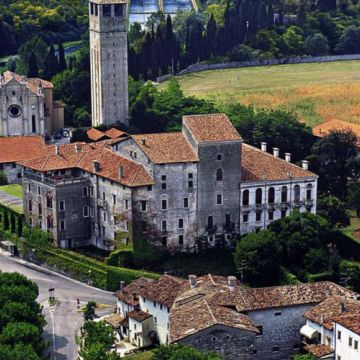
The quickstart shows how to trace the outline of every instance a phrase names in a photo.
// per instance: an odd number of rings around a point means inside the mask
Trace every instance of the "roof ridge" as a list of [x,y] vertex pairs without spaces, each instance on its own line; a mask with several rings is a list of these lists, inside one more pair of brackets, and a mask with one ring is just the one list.
[[137,165],[138,167],[133,177],[130,182],[131,185],[133,185],[135,181],[135,179],[136,179],[142,165],[138,164]]
[[204,303],[205,302],[212,317],[215,323],[217,323],[217,320],[214,314],[213,315],[213,311],[212,311],[210,306],[207,300],[208,299],[204,299]]

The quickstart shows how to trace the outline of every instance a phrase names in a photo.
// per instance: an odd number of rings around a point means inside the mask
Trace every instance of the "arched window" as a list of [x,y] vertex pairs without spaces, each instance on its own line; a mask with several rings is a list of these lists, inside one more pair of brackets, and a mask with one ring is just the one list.
[[311,200],[312,198],[312,188],[313,188],[312,184],[308,184],[306,188],[306,200]]
[[223,173],[222,169],[217,169],[216,174],[216,181],[223,181]]
[[294,200],[295,202],[299,202],[300,200],[300,187],[299,185],[295,185],[294,188]]
[[259,187],[256,191],[256,204],[262,204],[262,189],[260,188]]
[[243,191],[242,204],[244,206],[248,206],[249,204],[249,190],[245,190]]
[[32,132],[35,133],[36,131],[36,119],[35,115],[32,115]]
[[208,228],[211,229],[213,228],[213,218],[214,217],[210,216],[208,218],[207,225],[208,223]]
[[274,204],[275,200],[275,189],[272,187],[270,187],[268,191],[268,203],[270,204]]
[[287,202],[287,187],[285,186],[284,185],[281,189],[281,202],[283,203]]

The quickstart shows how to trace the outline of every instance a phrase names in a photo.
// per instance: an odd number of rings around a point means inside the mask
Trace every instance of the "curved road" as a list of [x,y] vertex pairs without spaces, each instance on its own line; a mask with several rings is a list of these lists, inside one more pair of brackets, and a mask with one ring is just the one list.
[[[109,304],[108,308],[101,311],[97,311],[97,315],[103,315],[107,313],[111,313],[115,304],[115,298],[113,293],[100,290],[68,278],[56,273],[27,262],[21,259],[3,254],[0,249],[0,270],[4,272],[18,272],[25,275],[39,286],[39,296],[37,300],[43,307],[43,312],[45,316],[47,323],[44,334],[46,339],[50,342],[50,354],[51,360],[76,360],[78,351],[75,338],[83,322],[82,314],[77,311],[77,299],[79,299],[82,305],[92,300],[102,304]],[[49,288],[55,288],[55,296],[58,302],[54,309],[49,309],[48,302]]]

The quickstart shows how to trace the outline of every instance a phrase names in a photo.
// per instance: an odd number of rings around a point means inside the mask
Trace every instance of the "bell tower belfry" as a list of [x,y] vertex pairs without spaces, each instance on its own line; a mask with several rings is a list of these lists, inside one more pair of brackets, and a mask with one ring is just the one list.
[[120,122],[128,126],[128,66],[127,33],[127,0],[90,0],[89,4],[90,38],[91,87],[92,113],[92,125],[97,126],[102,124],[109,125]]

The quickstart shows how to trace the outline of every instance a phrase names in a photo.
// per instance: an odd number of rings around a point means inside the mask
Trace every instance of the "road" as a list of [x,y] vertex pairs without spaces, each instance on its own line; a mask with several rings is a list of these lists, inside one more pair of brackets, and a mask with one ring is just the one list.
[[[98,315],[103,315],[112,312],[115,301],[113,293],[100,290],[86,285],[35,265],[18,258],[11,257],[0,252],[0,270],[6,272],[18,272],[25,275],[39,286],[39,296],[37,300],[43,307],[43,312],[45,316],[47,323],[45,330],[45,338],[51,343],[50,352],[51,360],[76,360],[78,350],[75,341],[75,337],[83,322],[82,314],[77,311],[77,299],[80,299],[82,305],[93,299],[98,303],[111,305],[107,309],[97,312]],[[57,305],[53,309],[49,309],[48,302],[49,288],[55,288],[55,297],[58,301]]]

